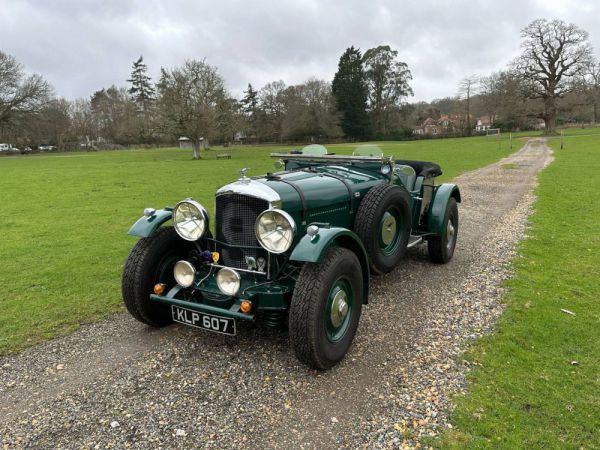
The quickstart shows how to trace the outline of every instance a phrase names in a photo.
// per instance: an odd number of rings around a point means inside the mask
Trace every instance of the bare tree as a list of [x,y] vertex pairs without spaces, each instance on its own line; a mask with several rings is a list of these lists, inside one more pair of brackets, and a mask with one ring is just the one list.
[[68,135],[71,125],[69,113],[70,104],[68,100],[63,98],[59,99],[54,99],[47,104],[40,112],[32,116],[31,120],[28,121],[35,132],[33,136],[37,142],[43,142],[55,145],[59,148],[63,148],[65,139]]
[[92,95],[90,101],[93,121],[98,136],[112,143],[121,144],[128,144],[132,143],[136,140],[136,136],[134,124],[135,110],[135,106],[128,93],[125,88],[118,88],[114,86],[97,91]]
[[228,103],[223,80],[216,68],[203,61],[193,60],[187,60],[183,67],[170,70],[162,68],[160,80],[158,84],[159,102],[159,109],[166,132],[175,136],[185,136],[192,140],[193,154],[193,159],[201,159],[199,143],[200,138],[211,139],[219,134],[219,118],[223,116],[223,112]]
[[523,90],[523,82],[520,76],[509,70],[495,72],[481,79],[481,82],[478,97],[486,114],[490,115],[490,119],[504,129],[515,130],[527,126],[530,118],[536,118],[539,116],[535,112],[537,106],[540,100],[531,100],[523,98],[522,94]]
[[75,140],[86,144],[86,147],[91,146],[91,142],[97,137],[95,133],[94,120],[91,107],[91,103],[89,99],[80,98],[70,103],[69,114],[71,121],[71,132]]
[[39,75],[35,74],[26,76],[22,66],[13,56],[4,53],[0,50],[0,130],[20,116],[35,113],[44,107],[50,99],[52,94],[52,89],[48,83]]
[[584,79],[584,89],[593,107],[593,113],[592,120],[594,124],[598,122],[600,110],[600,61],[592,61],[585,70]]
[[573,81],[580,76],[588,65],[591,58],[591,47],[588,41],[588,33],[573,24],[568,24],[560,20],[549,21],[545,19],[539,19],[532,22],[521,31],[522,43],[522,53],[515,63],[515,68],[523,80],[525,88],[524,94],[527,98],[543,100],[544,110],[539,116],[545,121],[546,134],[554,134],[556,126],[557,104],[557,99],[562,97],[574,87]]
[[471,116],[471,98],[476,92],[479,86],[480,77],[476,75],[472,75],[462,79],[459,83],[459,95],[464,99],[465,103],[465,118],[464,127],[466,134],[470,136],[472,134],[473,122]]
[[294,140],[318,141],[326,137],[338,137],[343,134],[339,126],[339,115],[336,110],[330,83],[325,81],[312,78],[301,84],[286,88],[282,95],[284,110],[282,126],[283,137]]
[[270,82],[260,89],[258,94],[259,100],[259,105],[262,115],[258,128],[258,135],[259,139],[264,139],[280,141],[282,137],[282,132],[285,110],[284,93],[287,88],[285,83],[281,80]]
[[486,112],[490,117],[490,121],[493,122],[502,106],[503,98],[503,82],[504,72],[499,71],[483,77],[480,80],[480,88],[479,92],[482,105]]

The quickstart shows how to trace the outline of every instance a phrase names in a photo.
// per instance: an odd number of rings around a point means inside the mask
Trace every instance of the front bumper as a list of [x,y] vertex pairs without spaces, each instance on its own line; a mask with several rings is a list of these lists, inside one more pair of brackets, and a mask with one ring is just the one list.
[[[151,294],[149,298],[153,301],[169,305],[173,305],[199,312],[237,319],[246,320],[254,320],[258,312],[283,312],[288,311],[293,291],[293,283],[291,279],[275,281],[258,280],[252,274],[240,272],[242,280],[239,292],[234,296],[228,296],[221,293],[216,284],[216,273],[209,276],[201,278],[202,282],[197,282],[192,288],[186,289],[178,285],[169,290],[166,294],[161,295]],[[242,300],[248,300],[253,303],[251,313],[241,313],[240,306]]]
[[151,294],[149,299],[169,305],[173,305],[204,313],[213,314],[236,319],[249,320],[253,320],[256,316],[251,313],[244,313],[240,312],[240,302],[237,301],[228,309],[195,302]]

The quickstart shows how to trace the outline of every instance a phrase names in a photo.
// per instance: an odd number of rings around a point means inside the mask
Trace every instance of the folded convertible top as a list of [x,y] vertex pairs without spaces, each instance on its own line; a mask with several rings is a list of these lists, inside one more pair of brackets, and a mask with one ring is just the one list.
[[396,164],[406,165],[411,167],[414,169],[417,176],[422,176],[426,178],[436,177],[442,175],[442,171],[440,166],[435,163],[422,161],[402,160],[395,160]]

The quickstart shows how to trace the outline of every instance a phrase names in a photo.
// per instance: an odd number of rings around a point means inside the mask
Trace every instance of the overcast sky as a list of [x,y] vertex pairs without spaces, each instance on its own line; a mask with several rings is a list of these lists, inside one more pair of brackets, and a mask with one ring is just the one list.
[[30,71],[40,73],[55,87],[57,94],[71,99],[90,95],[93,91],[112,85],[125,86],[133,62],[141,53],[155,81],[161,66],[170,67],[179,66],[185,59],[203,59],[218,67],[232,93],[239,97],[250,81],[257,89],[270,81],[281,79],[288,84],[300,83],[312,76],[332,80],[339,57],[346,47],[353,45],[363,50],[382,44],[388,44],[399,52],[399,59],[407,63],[413,75],[414,100],[429,100],[455,94],[458,81],[468,74],[486,74],[504,67],[519,51],[519,30],[536,18],[560,19],[577,24],[588,31],[597,56],[600,50],[600,2],[596,0],[420,1],[349,0],[341,1],[275,0],[238,1],[218,0],[97,0],[0,0],[0,49],[14,56]]

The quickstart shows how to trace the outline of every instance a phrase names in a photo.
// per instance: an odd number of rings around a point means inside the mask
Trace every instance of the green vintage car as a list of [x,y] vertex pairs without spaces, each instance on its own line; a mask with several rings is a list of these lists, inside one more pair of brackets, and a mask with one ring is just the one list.
[[371,149],[349,156],[330,154],[323,148],[311,146],[303,151],[272,155],[279,171],[249,178],[243,169],[239,179],[218,189],[215,196],[214,230],[209,225],[209,216],[202,205],[190,198],[162,209],[145,208],[144,215],[129,229],[129,234],[140,237],[126,261],[122,281],[123,300],[128,310],[137,320],[154,327],[166,326],[174,321],[214,332],[235,335],[237,321],[256,321],[270,327],[288,326],[291,346],[300,360],[312,368],[327,369],[339,362],[347,352],[355,335],[363,305],[368,303],[370,274],[383,274],[391,271],[401,262],[408,248],[427,241],[430,258],[434,263],[446,263],[453,257],[458,231],[458,203],[462,200],[458,187],[452,183],[435,184],[434,179],[442,173],[439,165],[428,162],[397,160]]

